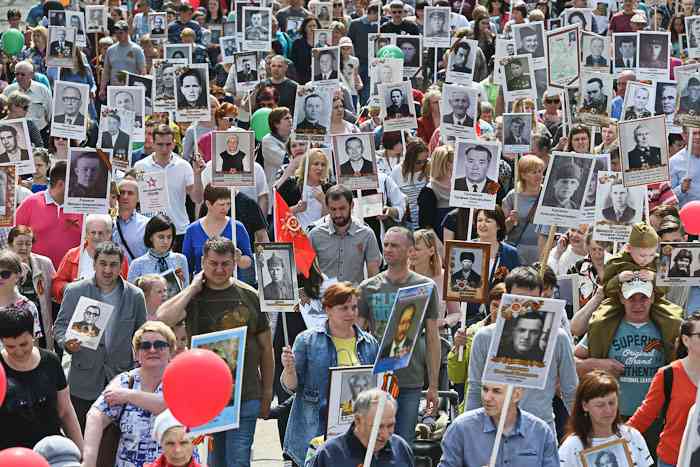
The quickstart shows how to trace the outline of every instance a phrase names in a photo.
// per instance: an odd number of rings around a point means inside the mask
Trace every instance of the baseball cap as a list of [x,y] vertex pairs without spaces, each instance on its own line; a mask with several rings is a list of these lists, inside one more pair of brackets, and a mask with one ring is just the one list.
[[404,4],[402,0],[392,0],[389,5],[390,8],[403,8],[404,6]]
[[128,31],[129,27],[127,22],[123,20],[119,20],[114,24],[114,28],[115,30],[124,31]]
[[645,24],[647,23],[645,15],[640,13],[636,13],[638,14],[634,14],[630,20],[631,23]]
[[633,279],[633,280],[623,283],[621,289],[624,298],[628,299],[635,294],[641,293],[648,297],[652,297],[653,287],[652,283],[648,281],[644,281],[640,279]]
[[45,458],[51,467],[81,467],[81,452],[72,440],[62,436],[55,435],[45,437],[34,446],[33,450]]

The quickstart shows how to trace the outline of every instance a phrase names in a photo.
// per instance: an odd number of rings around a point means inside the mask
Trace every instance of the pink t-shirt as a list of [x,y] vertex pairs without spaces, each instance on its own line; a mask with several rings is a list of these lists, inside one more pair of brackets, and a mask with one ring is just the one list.
[[612,33],[633,32],[631,25],[631,19],[633,15],[627,15],[621,11],[615,14],[614,14],[610,21],[609,29]]

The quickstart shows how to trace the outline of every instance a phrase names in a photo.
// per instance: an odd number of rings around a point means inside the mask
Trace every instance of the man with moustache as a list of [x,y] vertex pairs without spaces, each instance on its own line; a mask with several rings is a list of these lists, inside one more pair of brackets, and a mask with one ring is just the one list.
[[670,277],[690,277],[690,269],[692,262],[692,254],[690,250],[684,248],[680,249],[674,258],[674,264],[670,269],[668,275]]

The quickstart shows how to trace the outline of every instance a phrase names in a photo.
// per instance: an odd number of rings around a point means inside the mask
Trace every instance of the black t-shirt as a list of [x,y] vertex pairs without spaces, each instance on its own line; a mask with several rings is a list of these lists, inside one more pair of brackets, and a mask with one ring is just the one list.
[[383,24],[380,28],[381,33],[392,33],[402,35],[418,35],[422,32],[418,26],[415,23],[403,20],[401,24],[397,25],[390,21]]
[[40,440],[47,436],[60,434],[60,422],[57,405],[57,392],[67,387],[66,379],[58,357],[49,351],[39,349],[40,355],[39,365],[31,371],[17,371],[8,366],[0,353],[0,358],[7,377],[7,394],[4,402],[0,409],[0,450],[12,447],[23,447],[31,449]]
[[279,94],[279,106],[287,107],[292,115],[294,115],[294,106],[296,97],[296,93],[298,84],[294,81],[290,79],[286,79],[279,83],[274,83],[268,79],[266,84],[275,88]]

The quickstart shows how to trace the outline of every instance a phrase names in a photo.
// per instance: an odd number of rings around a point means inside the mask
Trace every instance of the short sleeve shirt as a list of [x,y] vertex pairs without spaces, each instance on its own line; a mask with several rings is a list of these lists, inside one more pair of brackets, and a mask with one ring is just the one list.
[[[616,435],[604,438],[593,438],[591,442],[592,447],[607,443],[622,438],[626,440],[633,459],[633,467],[648,467],[653,464],[653,460],[644,439],[640,433],[635,429],[626,425],[620,425],[620,438]],[[583,467],[579,454],[584,449],[579,436],[573,435],[566,438],[559,448],[559,454],[561,466],[572,467]]]
[[16,310],[21,310],[28,309],[32,315],[34,322],[33,328],[34,332],[34,338],[39,338],[43,337],[38,310],[35,304],[24,296],[20,295],[16,301],[12,304],[8,306],[4,307],[0,307],[0,313],[13,309]]
[[360,364],[359,358],[357,354],[356,345],[356,337],[348,338],[331,337],[336,349],[338,365],[341,366],[356,366]]

